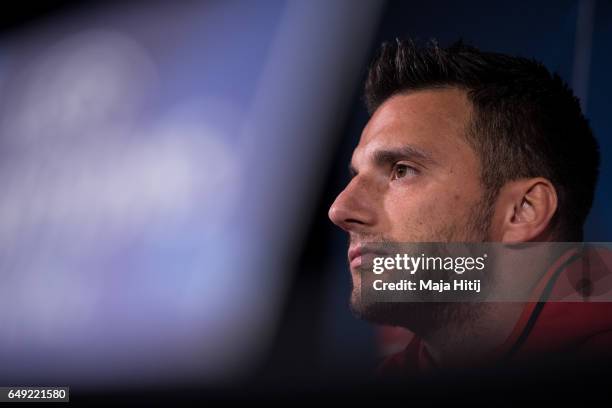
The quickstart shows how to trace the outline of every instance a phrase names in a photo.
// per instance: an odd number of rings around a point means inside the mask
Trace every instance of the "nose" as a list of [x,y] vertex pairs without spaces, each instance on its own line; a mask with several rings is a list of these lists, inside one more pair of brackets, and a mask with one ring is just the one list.
[[368,191],[358,184],[357,178],[353,178],[344,190],[338,195],[328,211],[328,216],[332,222],[347,232],[353,232],[365,229],[375,224],[375,211],[369,199]]

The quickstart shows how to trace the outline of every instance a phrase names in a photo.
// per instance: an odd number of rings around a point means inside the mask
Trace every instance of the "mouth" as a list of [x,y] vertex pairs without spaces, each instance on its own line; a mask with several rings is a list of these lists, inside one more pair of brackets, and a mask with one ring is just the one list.
[[363,247],[359,245],[357,245],[357,246],[349,248],[348,255],[349,266],[352,270],[353,269],[360,267],[362,263],[362,255]]
[[386,256],[384,252],[379,249],[369,248],[366,246],[359,244],[350,247],[348,251],[348,260],[350,269],[355,269],[360,267],[367,261],[371,262],[374,257],[381,256]]

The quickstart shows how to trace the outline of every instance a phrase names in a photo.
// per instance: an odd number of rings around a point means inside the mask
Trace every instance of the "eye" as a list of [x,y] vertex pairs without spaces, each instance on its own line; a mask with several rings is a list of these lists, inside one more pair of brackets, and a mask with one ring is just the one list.
[[392,180],[395,180],[403,178],[407,176],[412,176],[418,174],[418,170],[406,164],[398,163],[396,163],[393,167],[391,176]]

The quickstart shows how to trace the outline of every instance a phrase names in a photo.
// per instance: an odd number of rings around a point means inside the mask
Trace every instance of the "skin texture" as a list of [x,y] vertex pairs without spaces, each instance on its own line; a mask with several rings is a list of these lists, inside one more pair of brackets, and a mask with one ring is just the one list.
[[[350,234],[350,248],[357,248],[361,243],[382,241],[401,242],[477,242],[486,240],[487,220],[485,216],[484,189],[480,181],[479,159],[464,138],[471,108],[464,92],[457,89],[420,91],[391,97],[376,111],[364,129],[351,162],[354,177],[337,198],[329,210],[331,220]],[[352,305],[356,309],[360,283],[359,273],[352,267],[354,286]],[[403,154],[407,146],[423,154]],[[376,159],[382,152],[389,152],[384,161]]]
[[[556,208],[556,195],[552,183],[540,178],[514,181],[506,184],[493,202],[487,202],[486,188],[481,183],[480,158],[465,139],[472,108],[464,90],[452,88],[411,91],[391,97],[376,110],[364,129],[351,161],[353,177],[329,209],[329,218],[350,236],[349,256],[367,242],[522,242],[532,240],[548,240],[547,226]],[[520,303],[502,305],[495,304],[389,303],[364,304],[360,300],[360,277],[356,265],[351,265],[352,284],[351,307],[357,316],[377,323],[403,326],[423,337],[432,355],[452,365],[473,354],[474,350],[492,349],[507,337],[522,308]],[[512,279],[534,279],[534,276],[516,276]]]

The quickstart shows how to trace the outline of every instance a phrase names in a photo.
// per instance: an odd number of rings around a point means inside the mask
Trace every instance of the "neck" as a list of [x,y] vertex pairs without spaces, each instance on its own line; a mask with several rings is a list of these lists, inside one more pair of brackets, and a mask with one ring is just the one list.
[[501,347],[510,335],[524,307],[524,303],[445,303],[432,305],[435,316],[429,319],[427,326],[412,325],[411,329],[422,338],[429,353],[439,367],[466,367],[483,365],[495,361],[501,357]]
[[517,302],[449,303],[433,304],[429,310],[424,309],[419,322],[413,322],[412,330],[422,338],[430,354],[440,367],[467,366],[476,366],[493,362],[502,357],[502,346],[511,334],[535,286],[542,278],[555,260],[568,249],[567,245],[563,246],[553,247],[544,243],[531,245],[517,249],[505,248],[497,256],[498,262],[493,269],[496,271],[495,279],[491,281],[491,299],[521,299]]

